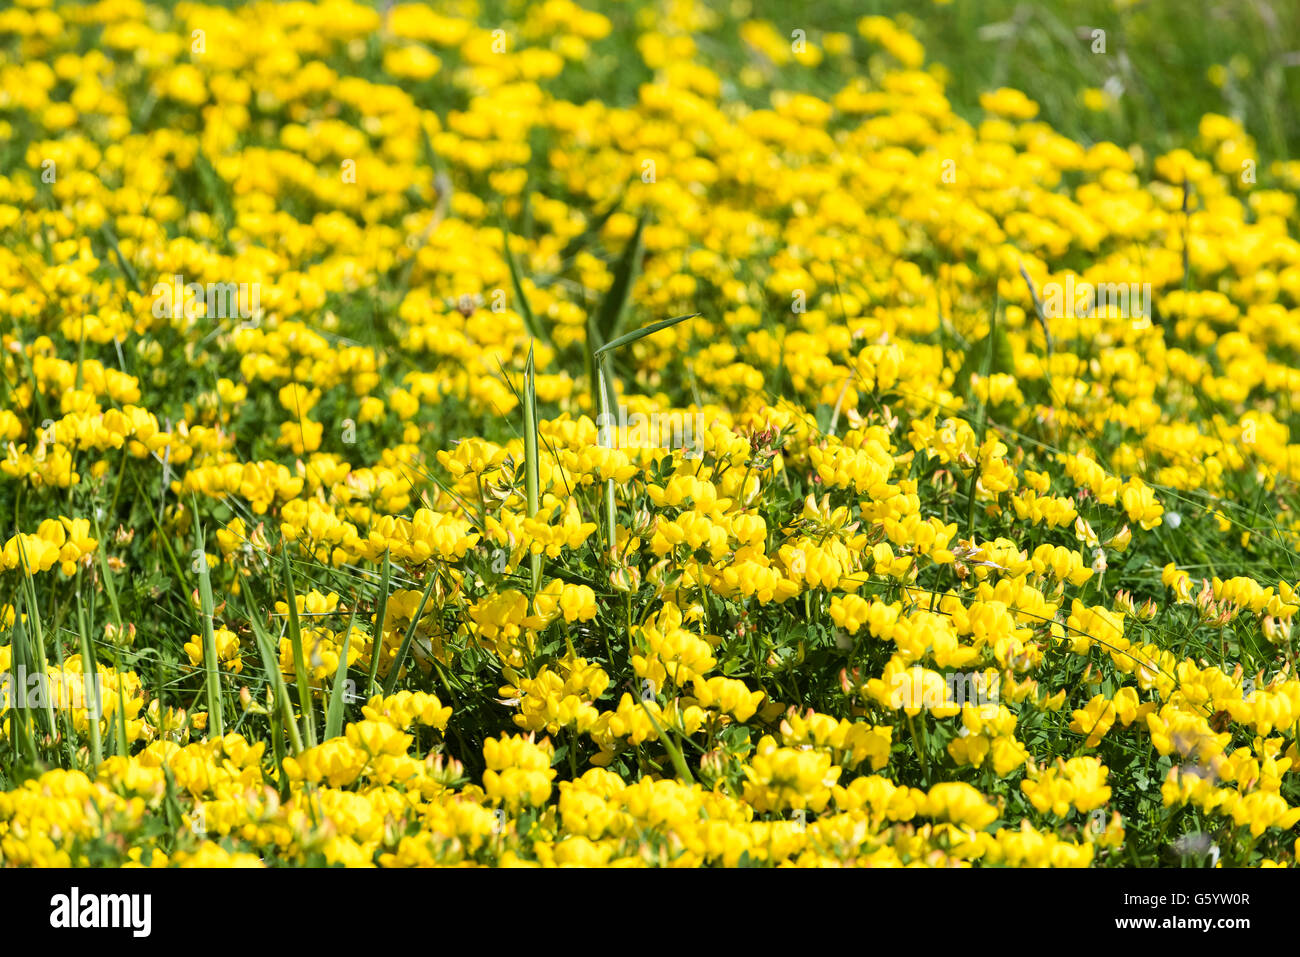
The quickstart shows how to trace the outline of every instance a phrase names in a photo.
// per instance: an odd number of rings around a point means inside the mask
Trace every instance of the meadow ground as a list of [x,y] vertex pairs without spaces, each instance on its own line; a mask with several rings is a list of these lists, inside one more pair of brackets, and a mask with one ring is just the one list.
[[1300,120],[1300,8],[1279,2],[828,3],[572,0],[392,5],[21,0],[0,14],[0,674],[0,859],[7,865],[694,865],[1293,866],[1300,818],[1300,692],[1292,631],[1300,600],[1300,445],[1290,442],[1300,396]]

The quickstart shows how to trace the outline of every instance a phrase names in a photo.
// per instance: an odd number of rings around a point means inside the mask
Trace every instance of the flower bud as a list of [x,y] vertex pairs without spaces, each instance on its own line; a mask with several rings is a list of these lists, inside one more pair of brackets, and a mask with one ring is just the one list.
[[127,623],[121,626],[108,622],[105,626],[105,636],[108,643],[116,647],[124,648],[131,647],[134,643],[136,635],[136,629],[133,623]]
[[634,567],[620,563],[610,572],[609,577],[610,584],[615,590],[626,593],[635,591],[640,586],[640,572]]

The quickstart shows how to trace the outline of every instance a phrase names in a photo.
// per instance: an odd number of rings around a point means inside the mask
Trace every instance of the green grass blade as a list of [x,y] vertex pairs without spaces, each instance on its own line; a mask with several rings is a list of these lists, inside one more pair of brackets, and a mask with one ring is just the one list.
[[198,175],[199,183],[220,226],[222,235],[227,234],[236,221],[228,185],[220,176],[201,148],[196,148],[194,159],[194,167]]
[[348,669],[348,655],[352,630],[356,617],[356,603],[354,598],[352,610],[345,634],[338,667],[335,674],[327,713],[324,740],[329,740],[339,736],[342,732],[344,716],[345,692]]
[[[123,623],[120,608],[116,585],[113,579],[108,563],[106,550],[102,547],[95,550],[98,554],[101,577],[113,616],[116,625],[121,628]],[[97,541],[102,542],[104,537],[102,531],[97,524],[96,529]]]
[[83,692],[86,699],[84,703],[89,712],[88,720],[90,757],[92,762],[91,773],[96,771],[103,758],[100,724],[103,709],[98,678],[98,670],[93,653],[90,633],[85,621],[81,595],[78,591],[77,604],[82,674],[83,678]]
[[[15,689],[10,711],[11,744],[16,754],[26,751],[32,763],[37,759],[33,726],[24,689]],[[33,669],[31,650],[24,621],[27,601],[24,592],[21,608],[16,608],[12,642],[13,646],[11,667],[17,673],[31,673]]]
[[295,673],[300,709],[304,726],[304,737],[307,747],[314,747],[317,743],[314,702],[304,656],[300,624],[296,600],[296,595],[288,552],[286,547],[282,552],[284,582],[286,591],[288,611],[287,621],[290,640],[294,658]]
[[[525,367],[523,402],[524,414],[525,478],[528,518],[535,518],[539,509],[540,464],[539,459],[539,438],[536,399],[534,355],[531,344]],[[530,549],[530,562],[532,593],[536,594],[540,584],[541,570],[541,555]]]
[[503,214],[501,220],[503,243],[503,254],[509,270],[518,305],[518,310],[530,335],[549,344],[549,338],[545,335],[540,323],[533,311],[523,289],[521,273],[509,243],[510,234]]
[[261,622],[246,604],[246,612],[267,677],[276,698],[276,704],[281,713],[281,722],[288,731],[294,755],[300,754],[303,749],[303,743],[292,708],[287,687],[279,668],[278,659],[269,636]]
[[580,252],[590,244],[603,228],[611,216],[620,209],[626,194],[621,192],[611,203],[608,207],[589,220],[584,230],[577,236],[568,241],[561,251],[559,257],[562,264],[569,262]]
[[214,606],[210,569],[206,559],[204,538],[201,527],[196,524],[196,569],[199,579],[199,590],[201,609],[200,623],[202,632],[208,723],[207,727],[209,740],[214,733],[217,738],[224,736],[224,721],[213,618]]
[[1019,262],[1019,271],[1030,292],[1036,317],[1044,336],[1047,357],[1049,361],[1053,351],[1053,340],[1051,335],[1048,321],[1041,298],[1024,264]]
[[384,696],[392,695],[399,675],[420,620],[437,580],[437,571],[430,569],[429,578],[417,609],[413,616],[384,684]]
[[601,357],[621,347],[656,333],[675,324],[697,317],[701,313],[694,313],[657,321],[649,325],[623,335],[603,345],[594,351],[595,357]]
[[383,647],[384,622],[390,589],[392,568],[390,552],[386,550],[384,554],[374,628],[372,634],[372,652],[366,689],[367,697],[372,696],[377,688],[377,678],[380,659]]
[[640,704],[647,717],[659,736],[660,743],[664,744],[674,768],[683,781],[694,784],[694,778],[685,760],[681,750],[676,746],[669,733],[664,730],[648,707],[646,701],[641,699]]
[[[28,615],[29,634],[32,640],[28,647],[29,657],[35,659],[29,665],[29,674],[39,674],[44,682],[48,667],[44,637],[44,631],[36,597],[34,582],[31,574],[24,571],[24,590]],[[52,736],[55,732],[56,726],[53,702],[49,693],[44,693],[42,697],[44,704],[43,708],[47,730]]]
[[[119,662],[115,659],[114,668],[118,675],[117,688],[118,707],[117,712],[117,719],[114,723],[113,730],[114,755],[125,757],[129,755],[129,744],[125,708],[125,694],[123,688],[124,682],[120,679],[124,672]],[[210,733],[212,726],[210,715],[208,727]]]
[[106,223],[101,226],[101,233],[116,258],[120,268],[126,278],[137,295],[144,295],[136,273],[134,269],[124,256],[116,237]]
[[[37,602],[33,575],[30,569],[21,537],[17,537],[17,541],[21,566],[22,584],[27,614],[28,637],[33,640],[27,645],[29,674],[39,674],[44,682],[48,667],[44,637],[44,632]],[[43,694],[47,730],[52,736],[55,732],[56,726],[50,694]]]
[[985,378],[994,373],[1015,373],[1014,356],[1010,342],[1005,329],[998,323],[995,315],[991,322],[988,334],[974,345],[968,352],[954,382],[954,388],[965,397],[969,397],[971,388],[971,377],[979,368]]
[[[616,397],[613,392],[612,381],[607,374],[604,356],[593,358],[597,372],[597,399],[599,411],[598,422],[598,442],[603,430],[609,430],[605,434],[611,437],[614,426],[614,408]],[[603,520],[606,544],[610,557],[615,557],[617,553],[615,491],[615,482],[611,479],[606,479],[603,499]]]
[[595,330],[599,337],[599,343],[593,343],[593,352],[600,350],[604,344],[617,337],[640,268],[644,246],[643,233],[649,214],[644,209],[638,220],[634,235],[629,241],[614,270],[614,280],[600,304],[595,321]]

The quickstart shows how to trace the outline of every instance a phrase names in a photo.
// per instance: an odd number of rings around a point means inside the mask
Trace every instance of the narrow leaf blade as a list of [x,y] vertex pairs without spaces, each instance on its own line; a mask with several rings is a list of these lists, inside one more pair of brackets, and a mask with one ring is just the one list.
[[601,342],[608,342],[618,335],[634,283],[639,273],[644,245],[643,240],[644,228],[648,220],[648,212],[643,211],[638,220],[636,229],[615,268],[614,280],[601,303],[595,321],[595,327]]
[[503,254],[509,270],[518,306],[517,310],[521,316],[530,335],[549,344],[549,340],[544,334],[540,323],[532,310],[523,288],[520,269],[509,244],[509,231],[503,215],[502,220]]
[[657,321],[649,325],[623,335],[599,347],[593,354],[598,357],[631,343],[656,333],[671,326],[687,320],[698,317],[701,313],[695,313]]

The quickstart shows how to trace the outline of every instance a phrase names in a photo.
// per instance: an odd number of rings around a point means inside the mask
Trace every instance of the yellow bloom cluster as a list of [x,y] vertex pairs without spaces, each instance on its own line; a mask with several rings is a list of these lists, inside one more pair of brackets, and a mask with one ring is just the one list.
[[[1170,838],[1204,824],[1232,862],[1294,864],[1300,815],[1300,683],[1294,653],[1300,445],[1289,441],[1300,390],[1300,167],[1260,164],[1261,185],[1237,175],[1259,150],[1236,120],[1206,115],[1197,142],[1160,156],[1062,136],[1021,90],[983,92],[979,123],[959,116],[906,21],[873,16],[805,43],[758,19],[736,31],[750,61],[734,81],[708,65],[696,40],[720,19],[702,0],[642,7],[634,43],[650,79],[606,100],[582,92],[614,21],[571,0],[535,2],[504,28],[414,2],[154,7],[54,2],[0,13],[0,137],[21,147],[0,181],[1,510],[16,522],[0,550],[0,668],[5,674],[1,749],[51,758],[0,796],[0,862],[32,866],[489,865],[1087,866],[1158,860]],[[871,69],[826,97],[783,89],[772,77],[845,59],[856,43],[871,52]],[[30,691],[25,678],[94,686],[92,701]],[[696,314],[630,343],[613,338],[643,321]]]

